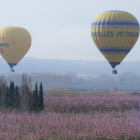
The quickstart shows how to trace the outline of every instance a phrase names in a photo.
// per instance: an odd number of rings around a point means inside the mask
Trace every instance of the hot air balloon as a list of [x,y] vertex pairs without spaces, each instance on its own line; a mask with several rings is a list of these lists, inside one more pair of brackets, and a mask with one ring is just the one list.
[[10,66],[11,70],[11,72],[14,72],[13,67],[14,66],[18,65],[17,64],[24,56],[28,51],[30,47],[31,43],[31,37],[28,31],[25,29],[21,27],[11,26],[7,27],[5,27],[0,29],[0,53],[1,55],[8,64]]
[[135,44],[139,36],[139,24],[136,18],[131,14],[127,12],[121,11],[106,11],[108,12],[104,12],[95,17],[91,25],[91,35],[93,40],[95,44],[99,50],[110,64],[113,69],[112,72],[112,74],[117,74],[117,70],[115,70],[115,67],[120,64],[125,57],[131,50]]

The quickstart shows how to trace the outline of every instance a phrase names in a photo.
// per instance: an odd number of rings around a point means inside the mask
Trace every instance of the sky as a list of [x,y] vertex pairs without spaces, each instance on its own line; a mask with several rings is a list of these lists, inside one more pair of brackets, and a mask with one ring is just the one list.
[[[102,61],[106,61],[106,60],[99,51],[94,44],[91,37],[90,30],[91,24],[94,18],[99,14],[105,11],[114,10],[119,10],[126,11],[130,13],[136,17],[140,23],[140,0],[106,0],[3,0],[5,1],[0,0],[0,18],[1,16],[0,28],[8,26],[19,26],[25,28],[31,34],[32,40],[31,48],[26,55],[26,57],[42,58],[47,59],[56,59],[77,60],[81,60]],[[130,53],[126,57],[123,61],[140,61],[140,37],[139,39]]]

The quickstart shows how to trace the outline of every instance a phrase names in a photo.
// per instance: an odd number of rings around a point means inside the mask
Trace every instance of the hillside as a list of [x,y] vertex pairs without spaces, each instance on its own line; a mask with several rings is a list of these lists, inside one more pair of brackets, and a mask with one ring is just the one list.
[[[16,67],[14,67],[15,71],[15,74],[20,74],[24,72],[29,73],[53,73],[60,74],[73,73],[81,75],[99,75],[103,73],[110,74],[111,74],[112,69],[108,62],[104,61],[95,61],[77,60],[69,60],[51,59],[42,59],[26,57],[22,59]],[[138,61],[128,61],[126,62],[124,61],[117,67],[118,73],[131,72],[139,73],[140,66],[140,62]],[[10,74],[10,69],[6,62],[1,58],[0,59],[0,74]]]

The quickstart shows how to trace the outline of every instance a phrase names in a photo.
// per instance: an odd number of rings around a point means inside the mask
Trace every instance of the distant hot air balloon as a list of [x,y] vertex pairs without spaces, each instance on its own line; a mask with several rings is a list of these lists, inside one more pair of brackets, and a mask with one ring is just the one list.
[[137,20],[134,16],[127,12],[121,11],[106,11],[108,12],[104,12],[95,17],[91,25],[91,35],[93,40],[95,44],[99,50],[104,56],[110,64],[114,70],[112,72],[113,74],[117,74],[117,72],[115,69],[116,65],[119,65],[125,57],[131,50],[135,44],[139,36],[139,24]]
[[30,47],[31,43],[31,37],[28,31],[25,29],[21,27],[9,26],[11,27],[5,27],[1,29],[0,30],[0,53],[1,55],[8,64],[10,67],[12,72],[14,72],[14,70],[12,68],[17,65],[17,64],[24,56],[28,51]]

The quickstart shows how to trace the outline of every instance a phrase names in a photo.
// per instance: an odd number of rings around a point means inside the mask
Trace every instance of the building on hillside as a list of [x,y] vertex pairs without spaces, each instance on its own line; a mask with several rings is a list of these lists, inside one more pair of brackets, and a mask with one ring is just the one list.
[[114,87],[109,90],[114,91],[115,91],[119,89],[116,87]]

